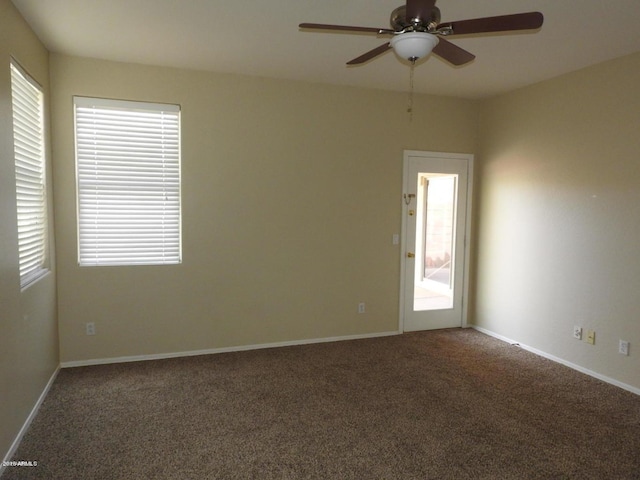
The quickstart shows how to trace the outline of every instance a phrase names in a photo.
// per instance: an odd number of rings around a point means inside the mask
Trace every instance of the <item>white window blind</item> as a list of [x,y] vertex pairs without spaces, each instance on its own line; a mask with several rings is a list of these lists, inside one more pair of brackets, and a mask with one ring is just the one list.
[[19,253],[20,284],[23,289],[48,272],[48,232],[45,170],[44,111],[44,97],[40,86],[33,80],[16,64],[12,61],[10,65],[11,77],[14,148],[16,179],[17,222]]
[[112,265],[142,265],[175,264],[181,262],[180,175],[180,106],[74,97],[75,109],[76,155],[78,197],[79,264],[85,266]]

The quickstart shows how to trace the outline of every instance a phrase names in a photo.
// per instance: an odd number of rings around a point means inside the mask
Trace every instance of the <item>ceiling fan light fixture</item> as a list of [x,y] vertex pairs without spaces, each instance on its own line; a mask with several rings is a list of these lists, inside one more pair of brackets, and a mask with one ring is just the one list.
[[407,32],[397,35],[391,39],[390,43],[397,55],[402,58],[411,61],[417,60],[430,54],[440,40],[436,35],[425,32]]

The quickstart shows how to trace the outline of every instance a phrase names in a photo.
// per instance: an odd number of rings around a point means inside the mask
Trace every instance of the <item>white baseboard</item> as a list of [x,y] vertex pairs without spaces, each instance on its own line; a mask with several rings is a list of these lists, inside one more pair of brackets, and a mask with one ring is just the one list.
[[478,326],[473,325],[470,327],[482,333],[511,344],[516,344],[521,348],[530,352],[566,366],[585,374],[633,393],[640,396],[640,388],[624,383],[612,378],[598,373],[548,353],[532,347],[525,345],[520,342],[508,338],[486,329]]
[[8,462],[12,458],[24,436],[38,412],[39,409],[47,395],[57,376],[60,370],[60,366],[58,366],[50,378],[19,432],[12,444],[9,450],[4,457],[3,462],[0,466],[0,477],[2,476],[5,466],[5,462]]
[[345,336],[298,340],[272,343],[227,347],[209,349],[192,351],[176,352],[157,354],[116,357],[102,358],[64,362],[61,363],[61,368],[65,368],[98,365],[133,362],[193,356],[244,351],[292,346],[333,342],[392,336],[400,334],[397,330],[388,332],[382,332]]

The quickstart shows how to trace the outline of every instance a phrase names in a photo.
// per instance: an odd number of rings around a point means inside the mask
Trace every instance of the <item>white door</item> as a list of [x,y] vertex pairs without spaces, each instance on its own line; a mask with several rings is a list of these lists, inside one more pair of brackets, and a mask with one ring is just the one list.
[[467,266],[468,250],[466,243],[470,194],[470,183],[473,155],[428,152],[406,151],[404,161],[403,224],[403,238],[400,331],[409,331],[460,327],[466,325],[466,308],[464,302],[468,280],[468,270]]

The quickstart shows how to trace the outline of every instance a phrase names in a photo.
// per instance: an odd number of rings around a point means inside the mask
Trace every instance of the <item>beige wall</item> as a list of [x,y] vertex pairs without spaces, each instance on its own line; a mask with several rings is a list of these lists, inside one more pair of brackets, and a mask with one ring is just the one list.
[[[63,362],[176,352],[395,331],[398,325],[399,279],[399,247],[392,245],[392,235],[400,232],[403,149],[474,153],[476,145],[477,107],[472,101],[418,95],[412,123],[406,113],[407,94],[134,65],[51,55],[58,259],[61,358]],[[80,268],[77,263],[72,95],[81,95],[173,103],[182,105],[183,262],[180,266]],[[85,322],[96,322],[97,336],[85,336]],[[367,314],[357,314],[357,303],[366,302]]]
[[[43,87],[47,101],[49,96],[48,53],[8,0],[0,0],[0,456],[4,458],[36,402],[58,365],[58,343],[55,302],[55,273],[50,274],[22,292],[20,288],[16,216],[15,181],[11,98],[10,59],[12,55]],[[53,240],[50,249],[53,257]],[[48,173],[52,170],[49,164]]]
[[[478,165],[477,240],[476,324],[494,332],[634,387],[640,388],[640,255],[638,251],[640,230],[640,53],[605,63],[483,102],[480,121],[480,152]],[[573,324],[596,330],[596,345],[592,346],[572,338]],[[619,338],[631,341],[631,357],[617,354]]]

